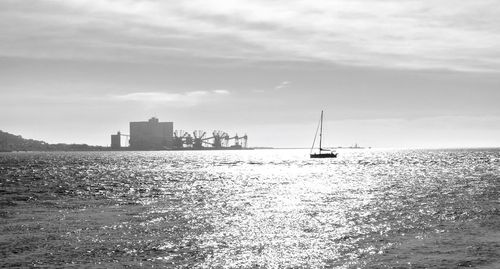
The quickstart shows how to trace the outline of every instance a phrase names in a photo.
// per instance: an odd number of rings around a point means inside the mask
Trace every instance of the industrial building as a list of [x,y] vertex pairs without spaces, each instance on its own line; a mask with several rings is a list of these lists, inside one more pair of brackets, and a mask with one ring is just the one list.
[[[198,130],[191,134],[180,130],[174,131],[173,126],[173,122],[160,122],[157,118],[153,117],[147,121],[139,122],[130,122],[130,134],[124,134],[120,132],[116,134],[111,135],[111,148],[115,150],[170,150],[189,150],[234,149],[242,149],[247,148],[247,135],[241,136],[231,136],[227,133],[222,131],[213,131],[210,136],[207,132]],[[129,148],[122,148],[122,136],[128,138]]]
[[121,147],[121,133],[119,132],[116,133],[118,134],[111,135],[111,148],[114,149],[120,149]]
[[158,118],[153,117],[147,121],[141,122],[130,122],[130,149],[137,150],[149,150],[168,149],[172,148],[173,144],[173,122],[159,122]]

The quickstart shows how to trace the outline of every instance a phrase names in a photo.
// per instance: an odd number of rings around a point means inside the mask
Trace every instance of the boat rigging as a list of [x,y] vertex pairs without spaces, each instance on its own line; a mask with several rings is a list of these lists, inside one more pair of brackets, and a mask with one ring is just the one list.
[[[339,153],[334,152],[331,150],[322,148],[322,142],[323,122],[323,111],[321,111],[320,123],[316,130],[316,133],[314,138],[312,148],[311,146],[310,158],[336,158],[338,154]],[[318,128],[319,130],[319,152],[317,153],[313,153],[314,147],[316,140],[318,132]],[[326,151],[328,152],[323,152]]]

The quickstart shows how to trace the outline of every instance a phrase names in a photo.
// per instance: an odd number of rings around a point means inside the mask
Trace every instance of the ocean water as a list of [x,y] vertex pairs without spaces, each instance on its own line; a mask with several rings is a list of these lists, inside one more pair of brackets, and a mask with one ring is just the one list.
[[200,151],[192,152],[85,152],[63,153],[0,153],[0,267],[51,267],[118,268],[124,267],[201,268],[500,268],[500,149],[454,150],[372,150],[341,150],[338,159],[309,159],[307,150]]

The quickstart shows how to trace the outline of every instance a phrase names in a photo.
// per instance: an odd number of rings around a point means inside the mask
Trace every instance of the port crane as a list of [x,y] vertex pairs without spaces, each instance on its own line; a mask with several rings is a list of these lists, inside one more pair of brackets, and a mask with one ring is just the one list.
[[247,143],[248,137],[245,133],[245,135],[241,137],[237,134],[233,137],[230,137],[228,136],[225,138],[227,142],[225,143],[229,144],[230,140],[234,140],[234,144],[230,147],[237,148],[245,148],[247,147]]
[[[187,139],[189,135],[190,134],[182,130],[176,130],[173,135],[173,147],[176,148],[183,148],[183,147],[185,143],[188,144],[187,141]],[[192,142],[191,143],[192,145]]]
[[208,138],[206,131],[196,130],[191,134],[182,130],[176,130],[173,134],[173,148],[177,149],[188,148],[198,149],[211,148],[217,149],[228,148],[247,148],[248,135],[240,136],[236,135],[232,137],[227,133],[223,131],[219,130],[214,130]]
[[248,144],[247,146],[248,138],[247,134],[245,134],[242,138],[242,146],[243,148],[247,148]]
[[219,149],[223,147],[227,147],[226,139],[224,138],[228,137],[228,134],[224,133],[226,132],[214,130],[212,133],[212,137],[208,137],[203,139],[203,143],[204,143],[213,147]]
[[201,149],[203,148],[204,138],[206,134],[207,133],[200,130],[197,130],[193,132],[193,138],[194,136],[193,143],[193,148],[196,149]]

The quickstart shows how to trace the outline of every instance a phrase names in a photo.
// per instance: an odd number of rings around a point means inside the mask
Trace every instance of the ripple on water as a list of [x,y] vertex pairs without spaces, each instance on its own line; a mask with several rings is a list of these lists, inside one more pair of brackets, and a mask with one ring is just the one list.
[[310,267],[370,268],[375,267],[494,267],[500,264],[499,228],[500,154],[499,150],[345,150],[335,160],[312,160],[307,158],[307,152],[298,150],[265,150],[259,151],[209,152],[134,152],[16,153],[0,154],[0,267],[65,266],[73,264],[94,268],[120,266],[172,266],[189,268]]

